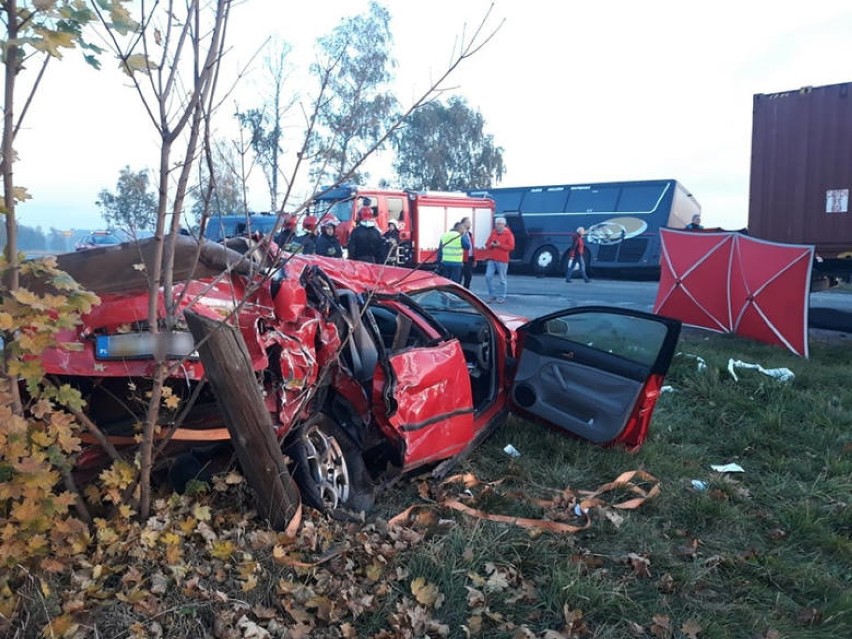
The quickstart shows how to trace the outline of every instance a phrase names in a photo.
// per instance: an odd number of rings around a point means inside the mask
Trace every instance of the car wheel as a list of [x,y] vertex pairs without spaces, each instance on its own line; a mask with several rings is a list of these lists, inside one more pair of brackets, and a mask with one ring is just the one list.
[[374,501],[372,483],[360,450],[342,429],[328,416],[321,414],[313,417],[300,429],[294,441],[289,444],[285,452],[293,460],[293,476],[299,486],[304,503],[321,511],[343,508],[355,511],[371,511]]
[[559,261],[559,256],[557,251],[554,247],[548,246],[539,248],[534,254],[531,263],[533,271],[536,275],[549,275],[554,273]]

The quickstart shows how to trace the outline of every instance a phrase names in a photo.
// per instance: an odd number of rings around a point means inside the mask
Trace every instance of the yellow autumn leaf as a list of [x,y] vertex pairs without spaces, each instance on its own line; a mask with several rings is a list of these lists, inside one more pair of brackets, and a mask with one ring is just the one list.
[[75,452],[80,449],[81,440],[74,435],[73,431],[69,428],[66,428],[57,430],[57,442],[64,453],[70,453]]
[[4,312],[0,312],[0,331],[7,331],[16,328],[14,319],[10,313]]
[[180,530],[185,534],[189,534],[196,528],[197,522],[194,518],[190,517],[183,520],[178,523]]
[[50,638],[66,636],[72,636],[79,625],[75,623],[72,614],[64,614],[50,620],[47,625],[43,628],[42,632],[43,636]]
[[41,509],[39,504],[34,500],[25,500],[14,505],[11,514],[13,519],[24,524],[30,524],[38,520],[41,516]]
[[121,66],[122,70],[128,75],[132,75],[133,73],[138,71],[149,75],[151,69],[156,69],[157,67],[155,63],[149,60],[145,54],[132,54],[122,61]]
[[163,402],[165,406],[169,409],[174,410],[178,408],[180,404],[180,398],[174,395],[168,396],[170,397],[165,397]]
[[171,566],[176,566],[182,563],[183,555],[183,550],[181,545],[175,544],[171,544],[166,546],[165,558],[167,563]]
[[53,443],[53,438],[50,434],[43,431],[36,431],[31,434],[31,441],[35,444],[40,447],[45,448],[49,446]]
[[22,202],[31,199],[32,197],[28,192],[26,188],[21,186],[14,186],[12,189],[13,197],[16,202]]
[[175,545],[181,543],[181,537],[176,533],[172,531],[167,531],[162,534],[161,538],[161,542],[166,545]]
[[206,522],[211,520],[211,512],[209,506],[204,506],[200,504],[194,504],[192,514],[198,521]]
[[374,560],[367,568],[365,572],[366,577],[371,581],[378,581],[381,577],[384,571],[384,566],[380,561]]
[[63,58],[59,49],[62,47],[67,48],[73,48],[74,44],[74,34],[62,31],[56,31],[37,26],[34,31],[41,39],[33,41],[33,47],[38,50],[43,51],[56,58]]
[[244,592],[248,592],[255,589],[258,584],[258,580],[256,575],[249,575],[246,579],[241,581],[241,590]]
[[212,543],[211,548],[211,555],[215,558],[225,561],[229,559],[235,550],[235,544],[230,540],[220,540]]
[[426,582],[425,578],[419,577],[411,582],[411,591],[418,603],[426,606],[430,606],[434,605],[438,598],[439,592],[436,586]]
[[121,35],[125,35],[129,32],[137,29],[139,25],[131,16],[131,14],[123,4],[119,2],[113,2],[110,7],[110,20],[114,29]]
[[[31,291],[25,288],[19,288],[11,292],[11,295],[21,304],[25,306],[36,306],[40,301],[39,297]],[[37,308],[41,308],[39,305]]]

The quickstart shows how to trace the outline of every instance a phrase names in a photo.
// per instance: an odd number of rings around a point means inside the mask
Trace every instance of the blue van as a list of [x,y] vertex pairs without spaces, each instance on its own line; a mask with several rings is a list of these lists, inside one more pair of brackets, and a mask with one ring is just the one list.
[[229,237],[250,235],[254,232],[259,232],[267,235],[275,226],[279,216],[275,213],[253,213],[237,215],[216,215],[209,217],[204,237],[211,241],[216,242]]

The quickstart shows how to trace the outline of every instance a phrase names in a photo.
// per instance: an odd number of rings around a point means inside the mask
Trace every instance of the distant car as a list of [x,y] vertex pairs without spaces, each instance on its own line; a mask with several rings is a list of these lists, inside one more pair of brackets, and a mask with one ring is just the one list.
[[113,231],[93,231],[81,239],[76,243],[75,248],[78,251],[86,250],[102,246],[115,245],[119,244],[128,240],[126,236]]
[[[199,245],[193,238],[178,237],[174,295],[179,315],[188,309],[219,320],[234,312],[233,325],[240,327],[279,440],[291,461],[305,502],[317,508],[369,509],[372,504],[372,477],[391,466],[403,472],[469,451],[512,412],[601,445],[620,444],[634,449],[642,444],[680,333],[680,321],[621,308],[591,307],[564,310],[529,322],[519,317],[499,316],[468,290],[432,273],[318,256],[288,255],[272,269],[256,269],[241,254],[209,241]],[[229,435],[208,385],[199,387],[204,374],[192,337],[181,320],[172,332],[158,332],[156,339],[148,330],[147,276],[137,263],[155,253],[145,240],[124,250],[99,249],[60,256],[59,265],[102,299],[78,328],[57,335],[58,343],[79,342],[80,349],[58,348],[46,351],[41,358],[47,373],[82,390],[89,416],[117,446],[133,447],[145,412],[145,395],[156,367],[155,353],[173,362],[167,395],[176,399],[160,416],[164,434],[195,392],[199,400],[175,429],[168,450],[177,455],[171,474],[191,476],[202,468],[207,454],[228,445]],[[78,458],[78,467],[95,469],[110,461],[93,440],[83,435],[90,445]]]

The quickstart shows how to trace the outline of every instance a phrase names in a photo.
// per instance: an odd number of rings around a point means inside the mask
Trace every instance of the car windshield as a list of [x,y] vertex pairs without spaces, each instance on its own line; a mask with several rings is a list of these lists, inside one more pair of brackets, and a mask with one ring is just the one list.
[[89,240],[90,243],[96,245],[109,245],[120,244],[121,242],[120,238],[110,234],[95,234],[90,237]]

